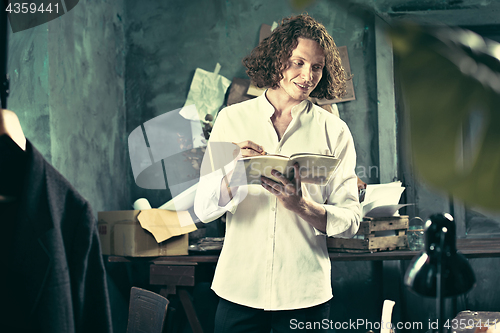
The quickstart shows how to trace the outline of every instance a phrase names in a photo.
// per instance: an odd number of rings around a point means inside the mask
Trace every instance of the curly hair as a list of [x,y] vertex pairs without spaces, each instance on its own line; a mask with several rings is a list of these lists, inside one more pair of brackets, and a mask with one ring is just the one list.
[[246,72],[256,86],[260,88],[268,87],[273,88],[279,87],[279,83],[283,78],[283,71],[287,68],[288,60],[291,56],[293,51],[297,46],[299,37],[313,40],[317,42],[324,51],[325,59],[325,65],[322,73],[322,77],[316,88],[310,94],[311,97],[331,99],[343,97],[346,93],[346,87],[345,83],[348,78],[341,63],[340,55],[333,39],[328,33],[325,27],[307,14],[303,14],[283,19],[281,23],[272,33],[269,37],[261,41],[259,45],[248,56],[243,59],[243,64],[247,68]]

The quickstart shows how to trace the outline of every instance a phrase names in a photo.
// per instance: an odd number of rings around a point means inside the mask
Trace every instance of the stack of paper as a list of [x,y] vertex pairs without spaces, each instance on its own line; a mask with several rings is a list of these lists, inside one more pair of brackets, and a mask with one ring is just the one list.
[[402,186],[401,181],[397,181],[392,183],[382,184],[368,184],[366,190],[364,200],[361,204],[363,217],[367,216],[370,217],[383,217],[396,216],[398,211],[402,207],[410,204],[398,204],[405,187]]

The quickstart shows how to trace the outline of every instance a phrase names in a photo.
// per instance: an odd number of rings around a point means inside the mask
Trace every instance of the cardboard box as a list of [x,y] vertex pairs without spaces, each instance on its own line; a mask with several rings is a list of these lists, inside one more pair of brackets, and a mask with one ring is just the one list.
[[197,229],[195,225],[187,211],[178,212],[155,209],[148,210],[134,210],[98,212],[98,227],[102,251],[103,255],[112,255],[138,257],[169,256],[184,255],[188,255],[188,233]]

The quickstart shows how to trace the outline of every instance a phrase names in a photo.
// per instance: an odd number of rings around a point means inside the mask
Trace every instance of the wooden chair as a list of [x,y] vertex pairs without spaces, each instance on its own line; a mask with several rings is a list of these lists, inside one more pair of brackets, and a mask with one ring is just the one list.
[[168,299],[156,293],[136,287],[131,287],[131,293],[129,307],[128,323],[127,328],[127,333],[141,333],[145,332],[154,333],[162,333],[169,303]]

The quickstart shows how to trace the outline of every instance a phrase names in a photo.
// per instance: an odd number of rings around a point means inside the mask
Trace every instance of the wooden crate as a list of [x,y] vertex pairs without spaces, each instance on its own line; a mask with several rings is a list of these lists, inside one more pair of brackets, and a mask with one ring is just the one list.
[[328,249],[333,252],[371,252],[384,251],[408,248],[408,242],[406,233],[408,229],[409,220],[407,216],[393,216],[395,217],[372,218],[365,217],[361,223],[355,238],[348,239],[328,237],[327,241]]

